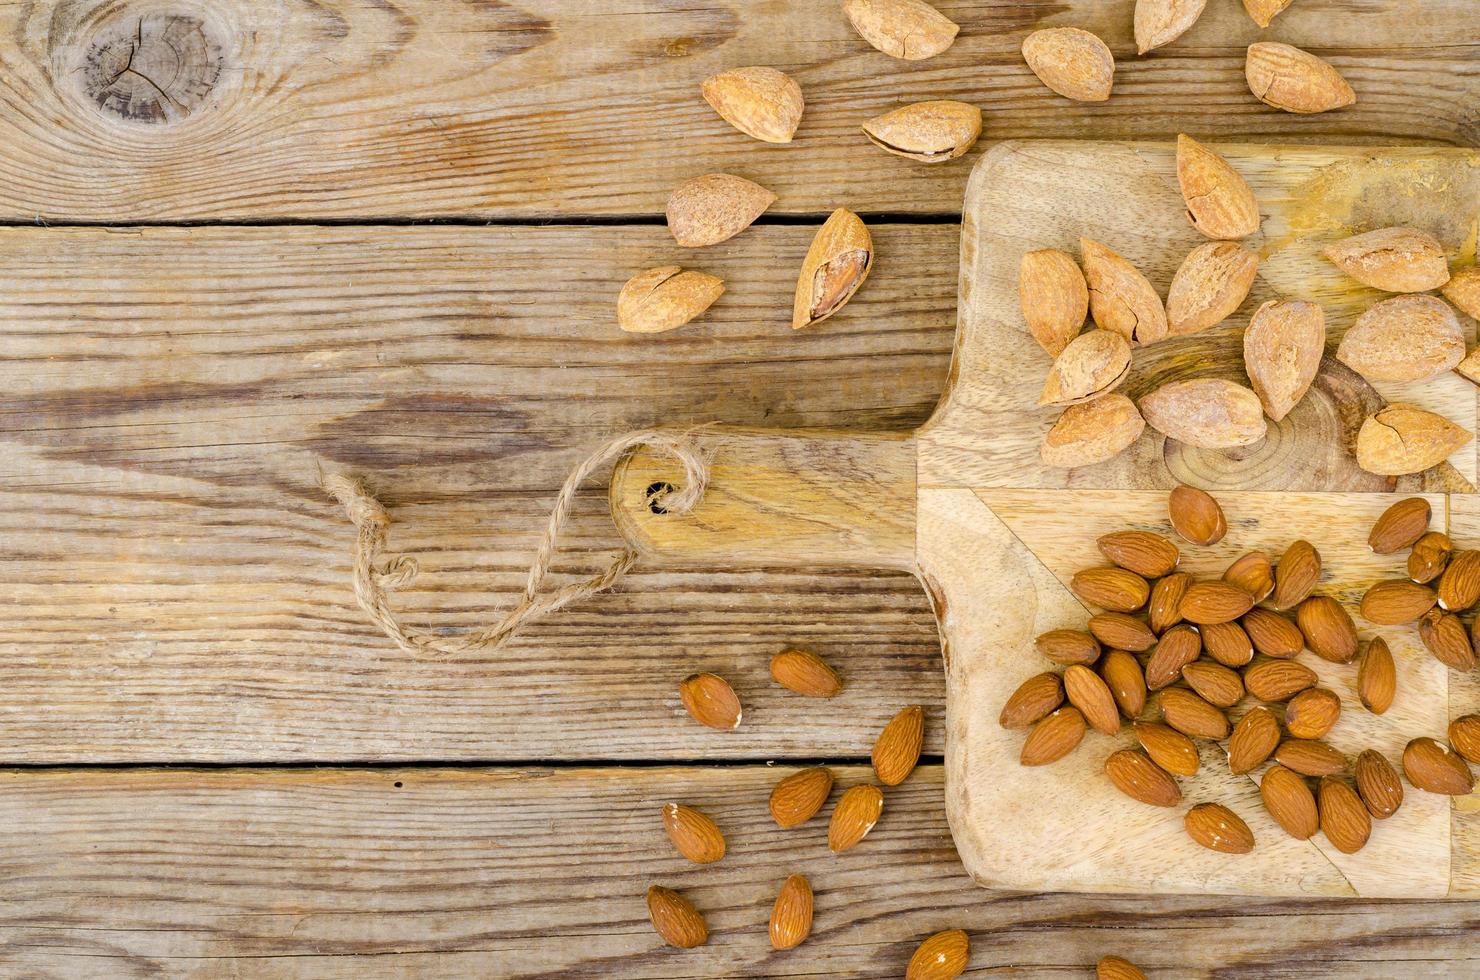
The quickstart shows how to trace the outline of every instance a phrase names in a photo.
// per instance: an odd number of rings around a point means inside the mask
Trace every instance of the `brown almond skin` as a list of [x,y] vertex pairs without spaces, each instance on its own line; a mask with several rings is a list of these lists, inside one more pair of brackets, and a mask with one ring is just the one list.
[[1259,231],[1260,218],[1257,200],[1247,182],[1223,157],[1185,134],[1177,136],[1177,174],[1189,221],[1195,229],[1214,240],[1234,240],[1244,238]]
[[1384,756],[1371,748],[1360,753],[1354,765],[1355,779],[1359,795],[1370,814],[1377,819],[1384,819],[1397,812],[1403,800],[1404,792],[1398,774]]
[[1144,606],[1149,598],[1150,586],[1144,578],[1128,570],[1116,567],[1084,569],[1071,577],[1070,588],[1077,596],[1088,603],[1110,611],[1133,612]]
[[1310,596],[1296,608],[1296,621],[1305,639],[1306,646],[1325,660],[1347,664],[1355,657],[1358,646],[1357,632],[1351,617],[1337,600],[1328,596]]
[[1045,672],[1030,677],[1017,688],[1004,705],[999,718],[999,724],[1006,729],[1025,729],[1056,709],[1063,703],[1064,693],[1060,675],[1052,672]]
[[1360,850],[1368,841],[1371,831],[1371,817],[1357,793],[1344,781],[1331,776],[1320,779],[1318,798],[1320,828],[1330,843],[1343,853],[1351,854]]
[[1298,774],[1280,765],[1274,765],[1264,775],[1260,784],[1261,797],[1266,809],[1279,825],[1291,836],[1299,840],[1306,840],[1315,834],[1319,827],[1319,818],[1316,800],[1304,778]]
[[1206,661],[1198,661],[1183,667],[1182,677],[1193,690],[1210,703],[1221,708],[1230,708],[1241,700],[1244,694],[1243,683],[1238,673],[1224,666]]
[[1197,659],[1201,649],[1201,639],[1196,629],[1186,624],[1180,624],[1165,632],[1147,662],[1144,675],[1148,689],[1156,691],[1167,687],[1180,677],[1183,668]]
[[1196,746],[1190,738],[1166,725],[1152,722],[1135,722],[1134,731],[1137,739],[1153,762],[1170,773],[1189,777],[1195,775],[1200,765],[1200,757]]
[[1437,591],[1437,602],[1441,609],[1451,612],[1459,612],[1469,609],[1480,597],[1480,551],[1470,550],[1460,550],[1451,554],[1444,572],[1440,575]]
[[833,784],[833,775],[829,769],[820,766],[800,770],[781,779],[773,789],[769,801],[769,809],[774,821],[782,828],[790,828],[804,823],[817,813],[825,803]]
[[803,260],[794,295],[792,328],[803,329],[824,321],[844,308],[866,281],[874,266],[874,249],[870,231],[859,216],[845,208],[837,208],[817,231]]
[[1253,656],[1255,648],[1245,627],[1236,622],[1220,624],[1205,624],[1200,627],[1204,648],[1211,658],[1226,667],[1240,668],[1249,663]]
[[1278,613],[1256,606],[1245,614],[1240,621],[1255,650],[1266,656],[1279,659],[1288,659],[1296,656],[1305,648],[1305,639],[1296,623]]
[[820,657],[810,650],[789,649],[776,654],[772,659],[769,666],[771,677],[780,685],[792,691],[809,697],[831,698],[842,692],[842,682],[836,672]]
[[1376,554],[1391,554],[1413,545],[1428,529],[1431,516],[1431,507],[1426,499],[1419,497],[1410,497],[1398,501],[1387,508],[1374,524],[1369,534],[1368,545]]
[[1099,673],[1114,698],[1121,713],[1128,719],[1135,719],[1144,708],[1147,694],[1147,689],[1141,666],[1134,656],[1124,650],[1109,650],[1100,662]]
[[1160,693],[1160,707],[1164,721],[1173,728],[1191,737],[1219,740],[1228,737],[1229,727],[1226,714],[1188,689],[1168,688]]
[[1221,507],[1211,495],[1199,489],[1180,484],[1170,492],[1168,503],[1169,518],[1175,531],[1188,542],[1205,546],[1215,544],[1223,538],[1227,531],[1226,519]]
[[1196,624],[1213,624],[1233,621],[1247,613],[1256,601],[1248,592],[1229,582],[1219,580],[1195,581],[1189,587],[1180,607],[1181,616],[1189,622]]
[[1108,687],[1100,677],[1086,666],[1075,665],[1066,669],[1064,677],[1065,692],[1070,703],[1079,708],[1087,723],[1102,734],[1113,735],[1119,731],[1120,717],[1118,706]]
[[1471,671],[1475,665],[1474,643],[1466,633],[1460,618],[1450,613],[1444,613],[1435,607],[1419,620],[1418,630],[1421,641],[1434,657],[1451,669],[1463,672]]
[[1096,980],[1147,980],[1146,974],[1129,961],[1117,956],[1103,956],[1097,963],[1096,972]]
[[1450,538],[1441,532],[1427,532],[1414,544],[1407,560],[1407,568],[1410,579],[1418,583],[1427,584],[1440,577],[1447,567],[1448,562],[1454,549]]
[[1249,593],[1257,604],[1271,594],[1275,586],[1273,565],[1265,552],[1256,550],[1245,554],[1231,563],[1224,573],[1223,580]]
[[1299,739],[1286,739],[1275,750],[1274,757],[1278,763],[1295,772],[1314,777],[1334,775],[1345,772],[1348,767],[1348,760],[1342,753],[1323,742]]
[[1261,765],[1274,751],[1280,740],[1279,724],[1271,710],[1258,705],[1243,716],[1233,730],[1228,745],[1230,770],[1235,774],[1247,773]]
[[1176,781],[1173,777],[1154,763],[1146,753],[1134,750],[1121,750],[1110,754],[1105,763],[1105,772],[1115,786],[1132,799],[1155,806],[1172,807],[1181,801],[1181,793]]
[[1088,623],[1088,630],[1104,647],[1142,653],[1154,646],[1158,636],[1141,620],[1124,613],[1107,612],[1092,616]]
[[883,793],[879,788],[870,784],[860,784],[849,788],[840,798],[830,820],[828,832],[828,847],[835,853],[841,853],[854,847],[872,830],[882,813],[884,802]]
[[1433,607],[1438,598],[1435,590],[1406,579],[1395,579],[1374,583],[1363,596],[1359,607],[1362,616],[1370,622],[1379,625],[1397,625],[1415,622]]
[[1480,764],[1480,715],[1468,714],[1455,719],[1448,727],[1448,739],[1451,746],[1458,754],[1468,761]]
[[1101,653],[1100,643],[1090,633],[1069,629],[1056,629],[1039,635],[1035,640],[1035,647],[1038,653],[1052,661],[1065,666],[1075,664],[1092,664],[1097,661]]
[[1225,806],[1215,803],[1202,803],[1191,808],[1184,816],[1184,827],[1191,838],[1200,845],[1215,851],[1237,854],[1249,853],[1253,848],[1255,841],[1252,832],[1244,821]]
[[1263,660],[1252,664],[1244,670],[1243,677],[1246,690],[1260,700],[1268,702],[1284,701],[1317,683],[1317,675],[1310,668],[1291,660]]
[[1327,688],[1314,687],[1301,692],[1293,697],[1287,704],[1285,716],[1285,728],[1296,739],[1312,740],[1322,738],[1333,728],[1340,716],[1341,704],[1339,696]]
[[723,858],[726,850],[723,834],[711,818],[700,811],[687,805],[669,802],[662,809],[662,821],[666,832],[674,846],[682,856],[697,864],[713,863]]
[[774,949],[781,950],[794,948],[804,941],[810,933],[814,915],[814,897],[809,881],[804,875],[794,874],[785,880],[775,902],[769,923],[769,936]]
[[1291,544],[1286,550],[1275,570],[1275,585],[1271,605],[1277,609],[1287,609],[1296,607],[1310,595],[1321,575],[1322,563],[1319,553],[1309,542],[1302,539]]
[[1167,629],[1181,621],[1180,604],[1193,579],[1189,573],[1175,572],[1160,579],[1154,584],[1148,603],[1148,624],[1153,632],[1159,635]]
[[1375,637],[1368,645],[1359,668],[1357,682],[1358,695],[1364,706],[1374,714],[1383,714],[1391,707],[1396,691],[1396,673],[1395,666],[1388,644],[1380,637]]
[[967,934],[963,930],[956,929],[936,933],[926,939],[916,950],[907,965],[906,980],[953,980],[965,970],[969,957],[969,942]]
[[1086,722],[1081,712],[1071,705],[1056,710],[1041,720],[1033,727],[1023,745],[1020,756],[1020,763],[1025,766],[1036,766],[1049,764],[1067,755],[1082,741],[1086,731]]
[[[908,777],[918,762],[923,742],[923,710],[917,705],[904,708],[882,730],[875,743],[871,758],[877,776],[884,785],[898,785]],[[1082,666],[1069,669],[1088,670]]]
[[1174,571],[1180,559],[1179,549],[1171,540],[1161,535],[1146,531],[1129,530],[1102,535],[1097,541],[1098,550],[1112,563],[1148,579],[1162,577]]
[[1456,753],[1431,738],[1421,737],[1410,741],[1405,748],[1402,758],[1403,770],[1410,783],[1420,789],[1436,794],[1453,796],[1468,795],[1473,791],[1474,783],[1473,775],[1463,759]]
[[647,903],[650,920],[654,928],[667,944],[679,948],[691,948],[704,944],[708,936],[707,926],[703,917],[686,898],[671,890],[654,885],[649,888],[647,894]]
[[738,728],[742,715],[741,704],[733,689],[724,679],[713,673],[697,673],[685,678],[679,686],[680,697],[684,707],[695,720],[716,730],[729,731]]

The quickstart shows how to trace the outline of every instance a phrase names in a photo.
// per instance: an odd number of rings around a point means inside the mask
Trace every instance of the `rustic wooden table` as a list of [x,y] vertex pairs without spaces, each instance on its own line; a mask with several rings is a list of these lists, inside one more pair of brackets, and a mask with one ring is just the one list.
[[[1242,79],[1243,47],[1261,35],[1234,0],[1215,0],[1188,36],[1148,58],[1133,57],[1130,0],[938,0],[963,33],[947,54],[919,64],[891,60],[859,40],[831,0],[511,0],[499,3],[63,0],[0,5],[0,599],[5,698],[0,707],[0,973],[13,976],[897,976],[918,939],[941,927],[971,931],[973,975],[1082,977],[1103,952],[1120,952],[1162,977],[1475,976],[1475,907],[1465,902],[1267,901],[995,893],[975,888],[959,867],[942,812],[941,674],[934,622],[917,583],[905,574],[638,568],[617,590],[569,609],[496,654],[427,663],[402,654],[363,618],[349,591],[350,526],[316,486],[320,469],[363,473],[396,515],[393,544],[423,556],[423,576],[399,600],[417,621],[465,628],[512,602],[554,491],[571,465],[610,434],[659,422],[721,420],[767,426],[912,429],[941,393],[954,331],[959,202],[977,151],[947,166],[917,167],[867,146],[858,121],[906,101],[958,97],[985,109],[984,145],[1006,137],[1118,137],[1475,145],[1480,138],[1480,37],[1471,0],[1300,0],[1264,34],[1328,56],[1360,93],[1355,108],[1305,119],[1254,102]],[[831,856],[822,820],[780,833],[765,814],[768,787],[797,764],[827,761],[845,786],[868,777],[867,752],[882,723],[909,702],[926,706],[928,755],[863,847]],[[863,212],[876,232],[878,270],[844,313],[805,333],[788,329],[794,272],[816,223],[836,205]],[[676,249],[661,222],[665,194],[682,178],[720,169],[757,179],[780,197],[760,226],[697,255]],[[756,62],[793,72],[809,104],[795,143],[768,147],[733,132],[697,96],[702,76]],[[663,337],[626,336],[614,328],[615,292],[635,270],[678,260],[725,277],[730,290],[703,321]],[[1112,102],[1078,106],[1043,91],[1017,55],[1025,32],[1056,24],[1096,30],[1122,59]],[[662,837],[657,808],[671,798],[701,805],[729,832],[730,856],[707,869],[686,865]],[[654,881],[683,889],[709,915],[711,942],[688,953],[662,947],[647,923],[642,893]],[[834,702],[807,702],[772,685],[765,664],[784,643],[814,647],[842,669],[848,690]],[[726,735],[699,728],[681,712],[675,683],[696,668],[728,676],[746,703],[745,725]],[[771,952],[764,927],[778,882],[796,870],[812,877],[818,909],[813,939],[790,953]],[[597,485],[581,498],[561,572],[593,570],[619,545]]]

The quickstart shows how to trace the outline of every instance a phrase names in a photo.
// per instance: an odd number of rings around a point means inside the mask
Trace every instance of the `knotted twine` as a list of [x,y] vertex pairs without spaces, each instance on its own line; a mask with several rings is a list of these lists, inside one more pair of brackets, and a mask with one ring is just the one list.
[[382,561],[391,521],[388,512],[358,478],[336,474],[324,475],[322,487],[339,501],[358,530],[352,577],[357,603],[401,649],[416,655],[452,655],[499,648],[528,624],[614,585],[635,563],[639,554],[629,546],[623,549],[604,570],[584,580],[543,592],[558,539],[582,483],[597,469],[638,446],[645,446],[676,458],[684,468],[684,485],[677,489],[665,485],[651,496],[650,504],[664,513],[681,514],[691,511],[705,494],[709,476],[709,460],[688,435],[648,429],[616,437],[598,448],[570,473],[559,492],[529,571],[521,600],[495,623],[464,635],[447,637],[430,630],[404,625],[389,605],[388,593],[409,585],[419,571],[415,558],[404,554]]

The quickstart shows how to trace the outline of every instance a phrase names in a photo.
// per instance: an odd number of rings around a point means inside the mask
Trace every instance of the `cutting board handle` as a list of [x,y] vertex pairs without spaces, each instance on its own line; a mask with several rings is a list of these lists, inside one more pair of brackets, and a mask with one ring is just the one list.
[[698,430],[689,437],[709,456],[710,485],[698,505],[686,514],[666,514],[652,504],[653,493],[663,485],[680,486],[683,468],[671,457],[639,447],[617,464],[609,490],[613,519],[624,537],[647,558],[717,566],[799,565],[915,569],[916,443],[912,435],[789,431],[712,427]]

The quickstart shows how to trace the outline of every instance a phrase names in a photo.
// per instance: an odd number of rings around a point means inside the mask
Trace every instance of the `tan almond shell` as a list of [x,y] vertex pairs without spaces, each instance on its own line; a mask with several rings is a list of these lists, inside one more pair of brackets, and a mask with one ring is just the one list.
[[1212,241],[1195,247],[1186,257],[1175,273],[1169,289],[1166,305],[1169,335],[1184,336],[1202,331],[1226,319],[1242,304],[1253,284],[1258,271],[1258,256],[1233,241]]
[[1080,245],[1084,272],[1090,292],[1091,315],[1099,328],[1119,333],[1128,340],[1144,345],[1154,343],[1167,336],[1168,324],[1165,308],[1159,295],[1146,277],[1127,260],[1113,250],[1094,240],[1081,238]]
[[1469,267],[1454,274],[1441,290],[1442,295],[1465,314],[1473,318],[1480,319],[1480,265]]
[[873,47],[890,56],[905,60],[924,60],[943,52],[951,46],[959,31],[959,26],[922,0],[844,0],[842,10],[857,32]]
[[1163,46],[1179,37],[1192,27],[1204,10],[1207,0],[1137,0],[1134,15],[1134,33],[1139,55]]
[[1455,367],[1455,371],[1475,384],[1480,385],[1480,346],[1473,350]]
[[1347,331],[1336,351],[1336,358],[1371,381],[1417,381],[1436,377],[1456,367],[1465,358],[1465,341],[1463,329],[1451,307],[1441,299],[1428,295],[1402,295],[1378,302],[1360,316]]
[[724,292],[724,281],[707,273],[683,270],[677,266],[665,266],[647,270],[636,275],[625,284],[619,294],[617,305],[618,326],[625,331],[635,333],[656,333],[671,330],[686,324],[709,308]]
[[1185,134],[1179,134],[1177,140],[1177,169],[1179,185],[1187,208],[1189,221],[1195,229],[1212,239],[1223,240],[1244,238],[1258,231],[1261,222],[1257,200],[1247,182],[1222,156]]
[[1038,405],[1067,406],[1095,399],[1115,389],[1128,377],[1131,361],[1131,349],[1124,337],[1111,331],[1095,329],[1075,337],[1058,357],[1051,368],[1039,400]]
[[1442,417],[1409,404],[1395,403],[1380,410],[1365,420],[1357,435],[1356,456],[1360,468],[1375,474],[1394,476],[1421,472],[1443,461],[1450,455],[1473,439],[1473,434]]
[[[874,253],[870,232],[859,217],[847,209],[840,208],[835,210],[817,232],[804,259],[795,294],[792,327],[796,329],[812,325],[828,318],[843,308],[862,285],[873,268]],[[866,260],[861,272],[842,299],[834,308],[816,319],[811,316],[814,300],[814,290],[818,274],[832,261],[857,250],[866,253]]]
[[1208,378],[1169,383],[1143,397],[1138,404],[1146,423],[1168,437],[1188,445],[1209,449],[1226,449],[1254,444],[1264,438],[1267,428],[1259,399],[1251,390],[1228,380]]
[[1072,100],[1086,102],[1100,102],[1108,100],[1112,89],[1115,66],[1112,52],[1099,37],[1085,30],[1069,27],[1041,29],[1028,35],[1022,45],[1022,53],[1029,67],[1045,86],[1056,93]]
[[906,105],[862,123],[862,130],[875,145],[892,154],[925,163],[938,163],[957,158],[967,152],[979,138],[982,127],[982,113],[978,107],[963,102],[947,100],[933,100]]
[[1244,9],[1260,28],[1267,28],[1276,16],[1290,6],[1293,0],[1243,0]]
[[1386,227],[1342,239],[1328,245],[1322,252],[1326,257],[1354,279],[1371,287],[1394,293],[1421,292],[1442,287],[1449,279],[1448,260],[1439,241],[1426,231],[1409,227]]
[[727,122],[746,135],[770,143],[790,143],[804,112],[804,99],[799,85],[785,73],[768,66],[751,66],[732,69],[710,76],[701,82],[701,92],[705,100]]
[[760,185],[741,177],[722,173],[713,173],[692,178],[678,185],[670,195],[666,207],[667,225],[676,243],[685,247],[702,247],[726,241],[751,225],[776,199],[776,195]]
[[1319,370],[1325,343],[1325,314],[1318,304],[1295,300],[1265,302],[1253,315],[1243,337],[1244,362],[1246,372],[1267,416],[1275,421],[1283,420],[1305,395]]
[[1020,261],[1019,280],[1020,304],[1030,335],[1051,357],[1057,357],[1082,328],[1088,314],[1089,292],[1084,276],[1073,258],[1062,250],[1048,248],[1025,252]]
[[1117,456],[1136,441],[1144,429],[1145,423],[1133,401],[1124,395],[1112,392],[1094,400],[1068,407],[1044,437],[1039,456],[1046,465],[1059,468],[1071,468],[1099,463]]
[[1319,57],[1287,44],[1275,42],[1256,42],[1247,49],[1245,71],[1248,86],[1256,98],[1268,105],[1288,112],[1304,114],[1325,112],[1354,104],[1357,98],[1351,87],[1334,67]]

